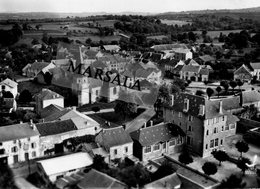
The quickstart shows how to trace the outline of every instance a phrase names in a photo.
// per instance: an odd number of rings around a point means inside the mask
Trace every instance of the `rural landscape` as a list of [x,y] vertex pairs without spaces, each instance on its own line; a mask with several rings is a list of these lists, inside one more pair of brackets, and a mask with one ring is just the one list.
[[[207,3],[208,9],[196,9],[186,8],[184,12],[167,9],[163,12],[153,13],[151,7],[143,2],[148,11],[127,11],[118,7],[118,11],[74,12],[63,12],[15,11],[11,10],[14,5],[8,7],[6,1],[6,10],[0,13],[0,189],[42,189],[141,188],[145,189],[170,188],[220,188],[260,188],[260,6],[251,8],[220,8],[212,9],[213,4]],[[39,6],[47,6],[42,1]]]

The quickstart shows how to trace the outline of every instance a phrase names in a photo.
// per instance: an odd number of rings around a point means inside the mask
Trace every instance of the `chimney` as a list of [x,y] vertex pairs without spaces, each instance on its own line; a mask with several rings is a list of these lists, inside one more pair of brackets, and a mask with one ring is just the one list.
[[150,124],[150,126],[153,126],[153,121],[151,119]]
[[219,107],[219,113],[222,114],[223,114],[223,103],[221,99]]
[[75,110],[76,112],[76,106],[72,106],[72,110]]
[[24,123],[22,122],[24,121],[20,120],[20,124]]
[[144,128],[146,128],[146,124],[147,124],[145,121],[143,129]]

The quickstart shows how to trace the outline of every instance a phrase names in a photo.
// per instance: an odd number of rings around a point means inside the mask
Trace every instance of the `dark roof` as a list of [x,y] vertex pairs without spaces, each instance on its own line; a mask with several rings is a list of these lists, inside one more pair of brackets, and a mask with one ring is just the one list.
[[32,64],[31,65],[30,69],[34,69],[35,70],[36,69],[40,71],[44,68],[48,66],[50,63],[44,62],[35,62]]
[[180,72],[182,69],[184,65],[177,65],[174,69],[173,71],[176,72]]
[[36,93],[36,97],[40,98],[42,100],[47,100],[59,98],[64,98],[64,97],[57,93],[48,89],[44,88],[43,87],[42,91],[37,94]]
[[209,75],[209,69],[207,68],[201,68],[199,72],[199,74],[204,75]]
[[65,109],[57,105],[53,104],[52,104],[48,106],[43,109],[42,109],[40,113],[42,118],[44,118],[57,113],[58,112],[60,112]]
[[16,140],[24,138],[28,138],[34,136],[38,136],[39,134],[38,130],[36,129],[34,130],[30,125],[30,123],[24,123],[20,124],[17,124],[5,126],[0,127],[0,140],[1,142],[13,140]]
[[242,66],[237,69],[234,73],[235,75],[238,74],[249,74],[251,76],[253,75],[250,73],[250,69],[246,66],[243,64]]
[[242,94],[243,100],[243,104],[256,102],[260,101],[260,94],[259,92],[255,90],[250,90],[252,91],[243,91]]
[[254,69],[260,69],[260,62],[256,62],[254,63],[250,63],[251,67]]
[[105,189],[106,188],[112,189],[119,188],[128,188],[127,185],[116,179],[104,173],[98,171],[94,169],[91,169],[89,172],[85,173],[84,177],[77,185],[78,188],[81,189],[97,188],[101,188]]
[[228,111],[231,110],[239,109],[243,107],[240,106],[240,97],[238,96],[234,96],[229,98],[225,98],[221,101],[223,101],[223,108]]
[[117,146],[129,143],[133,142],[132,141],[131,137],[126,133],[122,126],[120,126],[118,127],[106,129],[102,129],[102,130],[96,137],[96,142],[107,149],[111,148],[109,147]]
[[186,65],[184,65],[181,71],[184,72],[190,72],[199,73],[200,67],[200,66]]
[[74,123],[71,119],[67,119],[69,120],[58,121],[48,122],[40,123],[36,124],[36,126],[41,136],[56,135],[56,134],[65,133],[71,131],[77,130],[77,128]]
[[169,141],[170,140],[181,135],[182,137],[184,134],[184,133],[181,129],[181,128],[171,123],[162,123],[160,124],[144,128],[142,128],[133,132],[130,134],[133,139],[134,140],[138,141],[142,146],[148,146],[161,142]]
[[209,55],[202,55],[204,56],[199,56],[200,59],[204,62],[208,62],[215,61],[215,58]]
[[95,68],[102,68],[100,69],[105,68],[108,66],[103,62],[104,61],[97,60],[91,64],[93,65],[92,66]]

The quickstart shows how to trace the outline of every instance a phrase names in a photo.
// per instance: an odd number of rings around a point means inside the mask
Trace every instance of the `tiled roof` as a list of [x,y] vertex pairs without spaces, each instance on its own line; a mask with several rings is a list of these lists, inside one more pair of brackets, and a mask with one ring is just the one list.
[[227,98],[222,99],[223,103],[223,108],[228,111],[231,110],[243,108],[240,106],[240,97],[238,96],[231,96],[233,97]]
[[185,64],[188,65],[198,66],[199,64],[193,59],[189,59],[185,61]]
[[209,55],[202,55],[204,56],[199,56],[200,59],[205,62],[214,61],[215,61],[215,58]]
[[74,123],[71,119],[67,119],[69,120],[56,121],[40,123],[36,124],[36,126],[41,136],[46,136],[59,134],[64,133],[71,131],[77,130],[77,128]]
[[36,129],[34,130],[30,125],[30,123],[24,123],[20,124],[17,124],[5,126],[0,127],[0,141],[2,142],[7,141],[16,140],[24,138],[28,138],[34,136],[38,136],[39,134],[38,130]]
[[146,78],[153,72],[155,71],[151,69],[138,69],[136,72],[135,76],[137,77]]
[[209,69],[205,68],[201,68],[199,72],[199,74],[204,75],[209,75]]
[[0,85],[4,85],[2,84],[7,85],[12,88],[18,87],[16,86],[19,84],[14,81],[8,78],[0,82]]
[[182,183],[180,180],[180,179],[176,173],[173,173],[173,174],[166,176],[160,179],[154,181],[145,185],[144,188],[144,189],[148,189],[153,188],[153,189],[157,188],[158,189],[158,188],[162,189],[167,187],[168,188],[180,188],[180,187]]
[[179,65],[175,67],[173,71],[176,72],[180,72],[184,66],[185,65]]
[[58,112],[60,112],[65,109],[57,105],[53,104],[52,104],[48,106],[43,109],[42,109],[40,113],[42,118],[44,118],[54,114]]
[[180,48],[175,48],[172,50],[176,53],[179,53],[186,54],[192,51],[188,50],[190,49]]
[[92,63],[92,66],[95,68],[102,68],[100,69],[105,68],[108,66],[104,63],[104,62],[100,60],[96,60],[96,61]]
[[127,185],[116,179],[104,173],[98,171],[94,169],[92,169],[87,173],[85,174],[83,179],[77,184],[77,187],[80,189],[98,188],[109,189],[114,189],[118,188],[124,189],[128,188]]
[[200,67],[200,66],[186,65],[184,65],[181,71],[184,72],[190,72],[199,73]]
[[130,134],[133,139],[134,140],[138,141],[142,146],[148,146],[161,142],[169,141],[170,140],[181,135],[183,135],[183,131],[177,126],[171,123],[162,123],[160,124],[144,128],[142,128],[133,132]]
[[260,62],[256,63],[250,63],[251,67],[254,69],[260,69]]
[[256,102],[260,101],[260,93],[258,91],[254,90],[249,90],[251,91],[243,91],[242,94],[243,100],[243,104]]
[[104,49],[109,51],[118,50],[121,48],[117,45],[103,45]]
[[252,76],[251,72],[250,74],[250,69],[246,66],[243,64],[242,66],[237,69],[234,73],[235,74],[248,74]]
[[122,126],[119,127],[106,129],[103,129],[96,137],[96,142],[103,146],[107,149],[111,148],[109,147],[117,146],[129,143],[133,142],[132,141],[131,137],[126,133]]
[[57,93],[48,89],[44,88],[43,88],[41,92],[37,94],[36,93],[36,97],[40,98],[42,100],[47,100],[60,98],[64,98],[64,97]]
[[32,63],[30,68],[34,70],[36,70],[36,69],[40,71],[44,68],[48,66],[50,63],[44,62],[34,62],[33,65]]
[[173,50],[172,49],[180,48],[187,49],[189,48],[184,44],[174,43],[176,44],[169,44],[155,45],[150,48],[152,48],[156,51]]

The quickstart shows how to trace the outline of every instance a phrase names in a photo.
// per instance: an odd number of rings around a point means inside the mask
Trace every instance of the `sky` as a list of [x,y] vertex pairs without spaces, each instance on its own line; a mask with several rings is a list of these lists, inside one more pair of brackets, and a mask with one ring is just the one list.
[[128,11],[135,12],[148,12],[155,13],[173,11],[201,10],[210,9],[235,9],[255,7],[260,7],[260,0],[0,0],[0,12],[64,12],[68,13],[83,12],[105,12],[112,13]]

